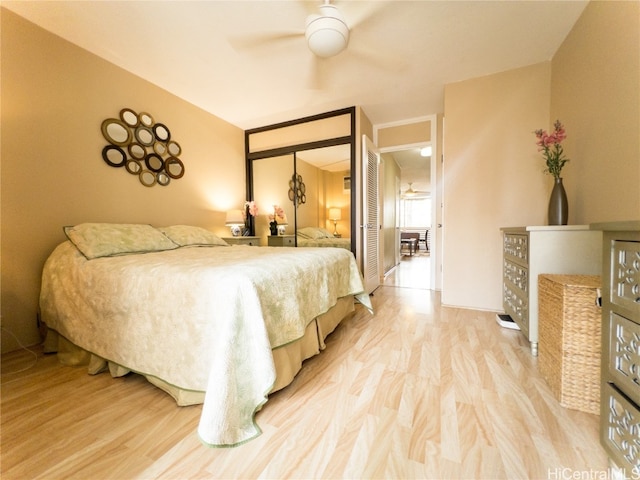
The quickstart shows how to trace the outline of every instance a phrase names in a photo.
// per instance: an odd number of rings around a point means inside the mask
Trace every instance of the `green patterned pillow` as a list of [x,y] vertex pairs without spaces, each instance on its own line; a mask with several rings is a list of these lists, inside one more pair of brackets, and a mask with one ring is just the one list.
[[180,247],[161,232],[149,225],[141,224],[84,223],[74,226],[67,226],[63,228],[67,237],[87,259],[129,254],[153,252],[174,249]]
[[332,237],[332,235],[326,230],[322,228],[316,227],[303,227],[305,228],[298,229],[297,232],[301,237],[310,239],[315,240]]
[[176,244],[182,246],[230,246],[226,242],[211,232],[203,228],[194,226],[182,225],[175,225],[173,226],[157,228]]

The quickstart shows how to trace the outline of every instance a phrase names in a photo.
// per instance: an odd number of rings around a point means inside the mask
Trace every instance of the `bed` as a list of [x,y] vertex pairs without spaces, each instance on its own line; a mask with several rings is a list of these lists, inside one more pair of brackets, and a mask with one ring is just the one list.
[[44,264],[39,312],[48,329],[46,351],[58,351],[61,361],[72,364],[85,363],[92,374],[107,369],[115,376],[136,372],[172,395],[180,405],[204,403],[197,433],[208,446],[236,446],[261,434],[253,416],[267,400],[268,394],[290,383],[304,360],[324,348],[324,339],[354,308],[354,298],[371,311],[370,299],[363,291],[362,280],[351,252],[338,248],[315,248],[230,246],[207,230],[188,226],[175,226],[159,229],[146,225],[88,223],[65,228],[68,239],[56,247]]
[[343,248],[351,251],[351,239],[349,238],[335,237],[326,229],[318,227],[304,227],[297,230],[297,245],[300,247],[328,247]]

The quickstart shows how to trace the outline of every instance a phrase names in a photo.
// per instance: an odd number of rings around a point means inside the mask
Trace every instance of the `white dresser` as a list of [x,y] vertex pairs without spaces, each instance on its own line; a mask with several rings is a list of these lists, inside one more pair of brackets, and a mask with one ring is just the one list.
[[505,311],[518,326],[530,343],[532,355],[537,356],[538,350],[538,274],[583,274],[600,275],[602,262],[601,248],[602,242],[602,233],[591,229],[586,225],[571,225],[569,226],[541,226],[507,227],[501,228],[503,235],[503,307]]
[[626,478],[637,478],[640,471],[640,221],[592,224],[591,228],[603,231],[603,246],[602,337],[600,423],[601,443],[616,466],[625,470]]

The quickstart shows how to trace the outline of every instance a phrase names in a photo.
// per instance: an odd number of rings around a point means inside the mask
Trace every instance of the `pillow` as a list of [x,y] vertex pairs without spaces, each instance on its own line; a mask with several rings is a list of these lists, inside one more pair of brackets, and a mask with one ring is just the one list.
[[173,226],[157,228],[173,242],[180,246],[230,246],[227,243],[216,235],[206,229],[194,226],[182,225],[175,225]]
[[84,223],[74,226],[67,226],[63,228],[67,237],[87,259],[91,259],[119,255],[141,253],[168,250],[178,248],[178,245],[152,226],[143,224]]
[[318,231],[324,235],[323,239],[324,238],[333,238],[333,234],[326,229],[324,228],[318,228]]
[[297,233],[302,237],[315,240],[325,238],[329,238],[333,236],[326,230],[322,228],[314,227],[303,227],[305,228],[297,229]]

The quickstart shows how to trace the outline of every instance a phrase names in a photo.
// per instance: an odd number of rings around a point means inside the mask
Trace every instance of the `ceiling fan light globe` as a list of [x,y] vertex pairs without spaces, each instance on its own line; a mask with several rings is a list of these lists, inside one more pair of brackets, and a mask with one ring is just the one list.
[[347,26],[341,19],[331,16],[311,16],[307,21],[307,27],[305,33],[309,48],[316,56],[326,58],[335,56],[346,48],[349,38],[349,30]]

